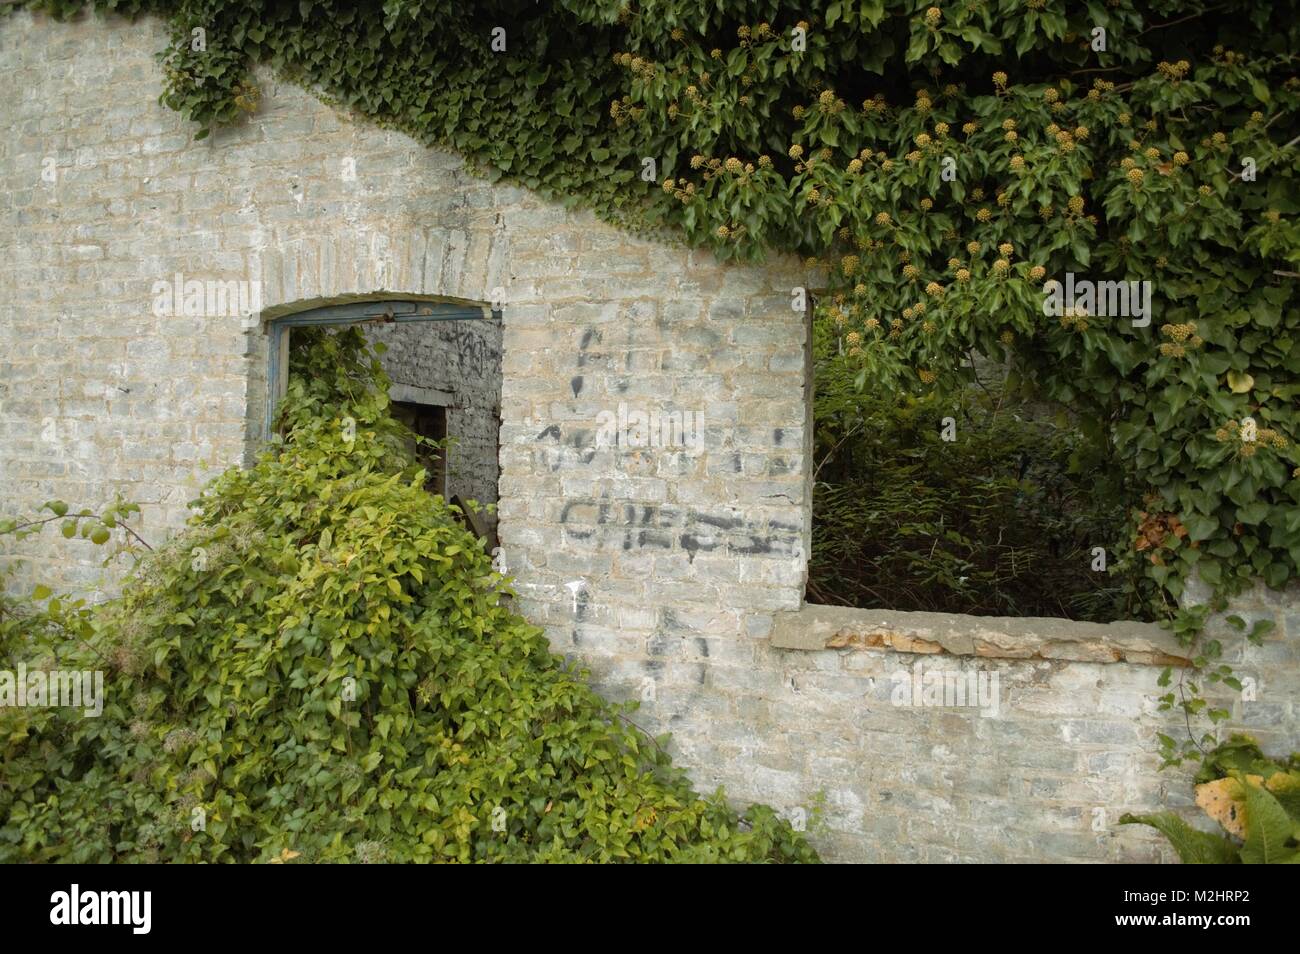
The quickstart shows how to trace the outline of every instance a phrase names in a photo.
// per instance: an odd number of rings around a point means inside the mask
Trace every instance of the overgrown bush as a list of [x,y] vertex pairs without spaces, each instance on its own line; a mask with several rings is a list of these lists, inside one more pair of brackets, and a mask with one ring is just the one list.
[[[1300,573],[1300,411],[1300,202],[1300,52],[1300,3],[999,0],[942,6],[926,0],[815,0],[799,5],[733,0],[703,6],[694,0],[504,0],[476,5],[435,0],[180,0],[30,0],[28,5],[66,15],[87,8],[165,15],[174,30],[163,59],[166,103],[199,123],[199,136],[257,109],[258,91],[249,67],[260,61],[387,126],[457,149],[489,177],[505,176],[630,227],[674,232],[725,257],[755,256],[773,247],[803,254],[829,277],[817,320],[833,327],[874,388],[953,395],[967,385],[970,353],[1009,363],[1048,398],[1103,426],[1128,484],[1151,499],[1141,529],[1112,542],[1114,552],[1138,560],[1205,679],[1218,679],[1219,645],[1201,637],[1204,614],[1175,609],[1194,573],[1214,590],[1213,607],[1257,579],[1279,588]],[[1080,301],[1049,317],[1043,309],[1048,283],[1074,274],[1090,282],[1150,282],[1145,319]],[[1189,715],[1206,710],[1196,682],[1179,701]],[[1169,760],[1199,751],[1193,738]]]
[[974,388],[954,399],[938,400],[935,395],[863,395],[834,363],[834,353],[819,359],[812,550],[808,596],[814,601],[863,607],[1012,616],[1050,616],[1102,621],[1146,616],[1143,580],[1134,560],[1120,561],[1106,551],[1128,524],[1122,476],[1096,443],[1066,413],[1020,402],[989,370],[990,389]]
[[[511,610],[505,582],[444,500],[428,494],[409,453],[408,436],[388,413],[387,386],[357,330],[294,334],[297,365],[280,418],[283,437],[252,469],[230,469],[205,490],[188,531],[142,559],[118,599],[92,609],[41,594],[35,608],[7,599],[0,608],[0,665],[106,671],[106,702],[101,718],[85,718],[79,709],[0,708],[0,861],[808,861],[817,859],[805,838],[763,805],[737,815],[718,795],[700,798],[655,742],[626,721],[627,708],[606,703],[549,650],[543,633]],[[120,522],[81,517],[97,539]]]

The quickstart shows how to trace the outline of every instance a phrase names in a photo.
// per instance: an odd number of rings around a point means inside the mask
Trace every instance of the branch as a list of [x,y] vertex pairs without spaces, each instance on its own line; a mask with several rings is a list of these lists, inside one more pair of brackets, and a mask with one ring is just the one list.
[[1190,714],[1187,703],[1185,685],[1187,668],[1180,668],[1178,689],[1184,715],[1185,727],[1188,736],[1204,758],[1207,754],[1204,748],[1196,737],[1190,725]]
[[149,544],[134,530],[128,525],[119,521],[117,525],[121,528],[147,550],[152,551],[153,547]]
[[[15,533],[28,528],[41,526],[59,520],[73,520],[78,521],[88,519],[99,520],[102,524],[102,517],[96,514],[66,514],[61,516],[57,515],[14,525],[8,532]],[[153,547],[142,537],[126,523],[118,519],[115,525],[128,534],[147,550],[153,551]]]
[[[1300,142],[1300,136],[1297,136],[1285,144],[1279,147],[1279,151],[1285,151]],[[1242,172],[1235,172],[1229,169],[1227,170],[1234,180],[1241,178]]]
[[822,467],[831,459],[840,446],[860,428],[863,422],[859,421],[830,449],[815,470],[813,476],[813,482],[815,483]]
[[1151,31],[1165,28],[1177,25],[1200,17],[1207,13],[1223,9],[1223,5],[1219,7],[1210,7],[1197,13],[1191,14],[1176,20],[1160,24],[1154,24],[1139,33],[1138,36],[1142,36]]
[[622,713],[616,713],[620,719],[630,725],[653,743],[660,753],[666,755],[669,754],[665,751],[656,738],[639,725]]
[[60,517],[56,514],[55,516],[38,520],[34,520],[15,525],[9,532],[17,532],[30,527],[39,526],[60,519],[67,519],[67,517]]

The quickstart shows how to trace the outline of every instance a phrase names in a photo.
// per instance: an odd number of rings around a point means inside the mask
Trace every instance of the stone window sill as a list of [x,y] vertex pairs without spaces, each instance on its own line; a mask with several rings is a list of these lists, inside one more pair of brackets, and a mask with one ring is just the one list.
[[1136,664],[1181,667],[1190,665],[1174,635],[1154,624],[1128,621],[1101,624],[1053,618],[1014,618],[884,610],[806,604],[797,611],[776,614],[771,639],[772,647],[789,650],[850,650],[969,656],[990,658]]

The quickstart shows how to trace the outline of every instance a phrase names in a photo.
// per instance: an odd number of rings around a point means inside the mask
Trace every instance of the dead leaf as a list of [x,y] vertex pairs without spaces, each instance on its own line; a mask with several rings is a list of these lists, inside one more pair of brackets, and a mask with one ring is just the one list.
[[[1225,778],[1195,786],[1197,805],[1210,817],[1220,824],[1228,833],[1240,838],[1245,838],[1244,812],[1244,791],[1240,782],[1233,778]],[[1257,775],[1247,775],[1247,780],[1255,784],[1262,782],[1262,777]]]

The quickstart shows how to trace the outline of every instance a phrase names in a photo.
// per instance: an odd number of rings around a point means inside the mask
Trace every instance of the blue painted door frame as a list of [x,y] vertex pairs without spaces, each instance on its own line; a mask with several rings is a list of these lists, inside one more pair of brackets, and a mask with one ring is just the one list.
[[287,356],[288,330],[293,327],[355,324],[369,322],[418,322],[501,319],[500,310],[489,311],[487,306],[440,302],[408,300],[381,300],[349,303],[318,308],[273,319],[269,323],[269,350],[265,436],[271,436],[276,405],[283,396],[282,377],[287,374]]

